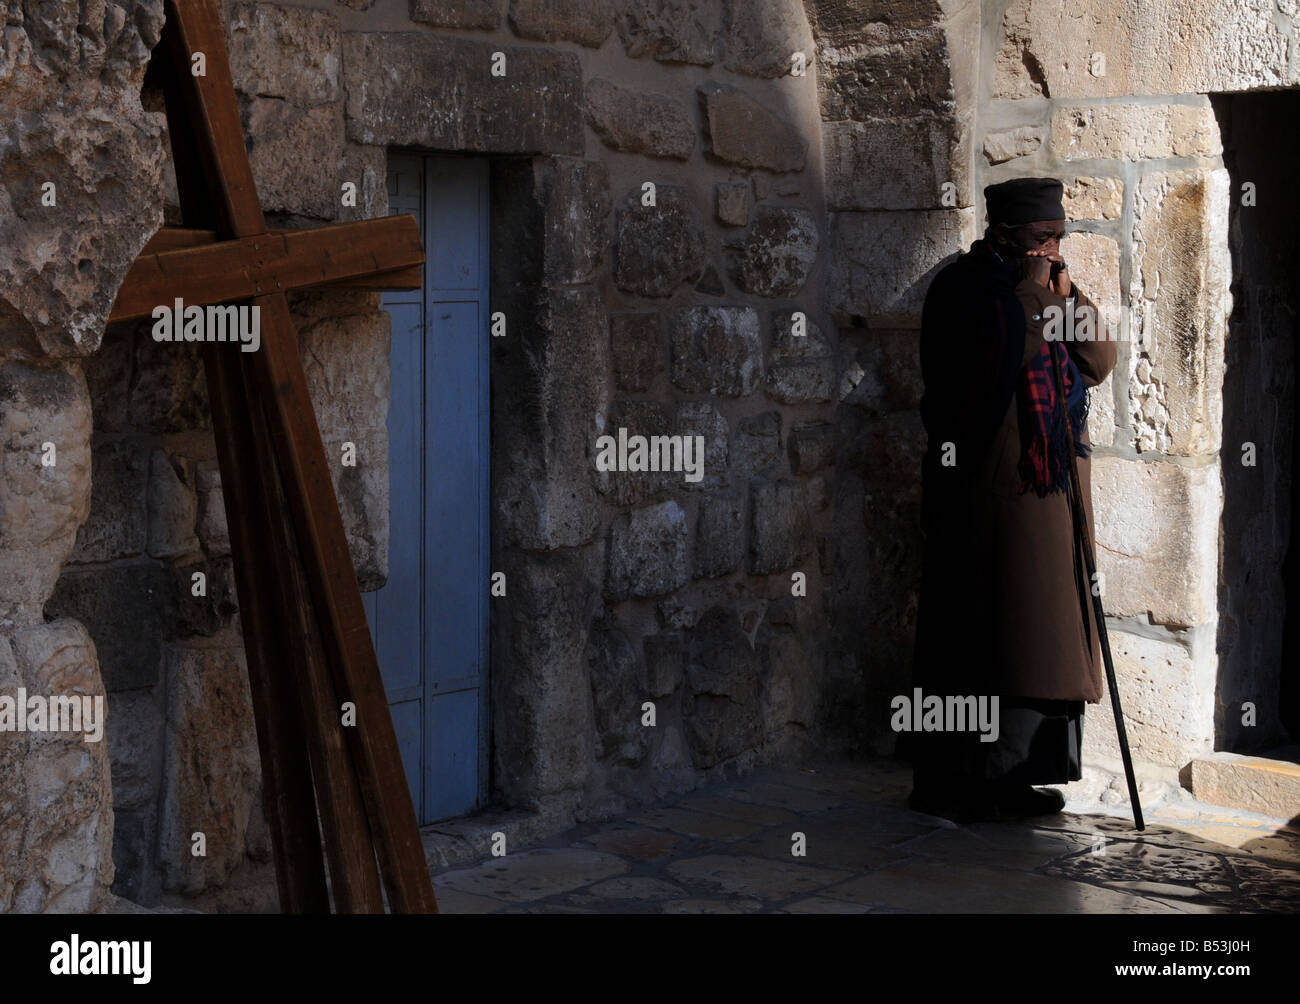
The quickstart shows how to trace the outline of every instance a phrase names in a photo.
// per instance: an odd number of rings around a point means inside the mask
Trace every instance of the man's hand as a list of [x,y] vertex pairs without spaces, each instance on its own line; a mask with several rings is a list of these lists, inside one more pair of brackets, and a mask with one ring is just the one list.
[[1058,253],[1041,250],[1028,250],[1022,260],[1023,276],[1050,289],[1059,296],[1069,297],[1072,287],[1072,280],[1068,272],[1068,267],[1062,257]]

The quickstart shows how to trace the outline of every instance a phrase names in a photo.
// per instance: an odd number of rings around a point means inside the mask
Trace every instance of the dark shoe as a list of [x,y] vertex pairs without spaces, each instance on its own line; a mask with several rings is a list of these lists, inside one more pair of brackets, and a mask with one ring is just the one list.
[[981,788],[958,793],[940,793],[923,789],[914,789],[908,799],[908,806],[914,811],[947,819],[961,824],[997,820],[999,816],[997,806],[988,792]]
[[1057,790],[1045,788],[1035,788],[1027,784],[1003,787],[997,794],[995,800],[998,811],[1005,816],[1018,816],[1023,817],[1053,815],[1061,812],[1065,804],[1065,797]]

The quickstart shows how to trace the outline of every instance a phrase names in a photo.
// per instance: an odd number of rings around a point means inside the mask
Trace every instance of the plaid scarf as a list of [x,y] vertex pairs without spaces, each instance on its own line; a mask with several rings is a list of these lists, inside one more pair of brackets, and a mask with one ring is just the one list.
[[[1020,495],[1032,488],[1039,497],[1067,490],[1069,474],[1069,456],[1067,451],[1065,411],[1058,403],[1051,355],[1058,343],[1044,339],[1037,354],[1025,368],[1016,391],[1022,446],[1022,453],[1018,469],[1022,479]],[[1075,454],[1086,459],[1090,454],[1090,447],[1082,441],[1088,410],[1088,395],[1081,376],[1067,351],[1062,376],[1074,439]]]

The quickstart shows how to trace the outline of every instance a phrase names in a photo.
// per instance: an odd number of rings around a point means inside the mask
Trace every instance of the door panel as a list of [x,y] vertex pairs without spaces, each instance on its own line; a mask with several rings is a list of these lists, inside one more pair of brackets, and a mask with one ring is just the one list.
[[389,212],[412,213],[419,221],[427,257],[422,290],[386,293],[381,301],[392,317],[392,395],[389,414],[390,510],[389,578],[383,589],[367,596],[366,606],[418,818],[423,824],[473,811],[486,796],[486,685],[488,608],[488,356],[487,163],[481,160],[398,154],[389,159]]

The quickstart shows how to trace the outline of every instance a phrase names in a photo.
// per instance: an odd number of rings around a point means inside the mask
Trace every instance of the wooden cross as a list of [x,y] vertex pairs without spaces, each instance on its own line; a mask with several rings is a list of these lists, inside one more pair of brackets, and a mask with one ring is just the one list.
[[[150,241],[128,272],[109,321],[142,317],[179,297],[192,306],[243,300],[261,309],[261,348],[245,353],[239,343],[204,342],[202,348],[231,543],[281,907],[286,912],[328,912],[331,892],[337,912],[384,912],[384,898],[393,912],[438,912],[403,766],[287,304],[286,291],[311,287],[418,288],[424,256],[414,218],[403,216],[303,230],[269,230],[260,207],[243,136],[216,0],[167,0],[165,28],[147,73],[162,86],[185,229],[164,229]],[[355,704],[355,726],[343,725],[343,703]],[[194,54],[203,53],[204,75],[192,73]]]

